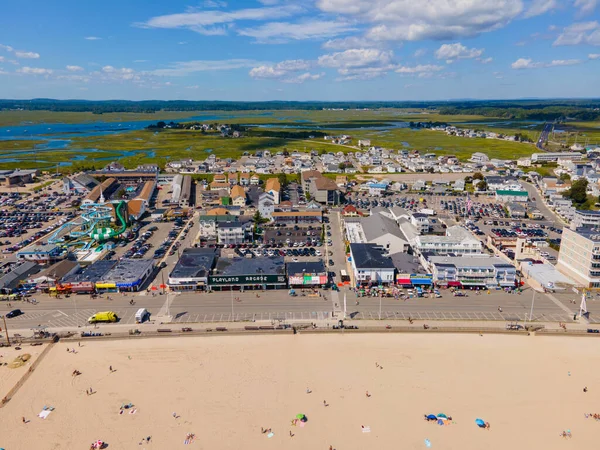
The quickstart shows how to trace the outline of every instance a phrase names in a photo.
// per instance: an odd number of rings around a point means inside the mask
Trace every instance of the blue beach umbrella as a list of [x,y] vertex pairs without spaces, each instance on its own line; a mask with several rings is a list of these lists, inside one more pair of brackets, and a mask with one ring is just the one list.
[[479,427],[484,428],[485,426],[485,421],[479,418],[478,417],[475,421],[475,422]]

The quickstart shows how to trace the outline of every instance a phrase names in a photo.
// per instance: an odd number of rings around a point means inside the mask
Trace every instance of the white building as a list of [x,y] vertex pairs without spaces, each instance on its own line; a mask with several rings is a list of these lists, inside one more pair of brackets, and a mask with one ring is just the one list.
[[573,152],[560,152],[553,153],[549,152],[547,153],[536,153],[532,154],[531,159],[532,163],[548,162],[555,161],[559,159],[579,160],[583,159],[585,155],[581,153]]
[[384,256],[381,248],[374,244],[363,244],[355,243],[350,245],[351,262],[355,284],[359,284],[366,285],[370,284],[377,285],[387,285],[394,282],[395,267],[391,258]]
[[479,254],[482,252],[482,243],[472,235],[469,231],[462,227],[458,226],[453,226],[446,229],[446,236],[437,236],[431,235],[417,236],[415,240],[415,246],[419,253],[423,254],[442,255],[454,254],[458,255]]
[[485,154],[480,152],[474,152],[469,160],[470,161],[474,163],[483,164],[488,163],[489,159],[488,155]]
[[450,286],[474,288],[475,287],[485,288],[508,287],[516,287],[517,278],[516,275],[516,268],[512,265],[505,262],[501,258],[487,255],[473,255],[460,257],[438,256],[430,257],[428,261],[434,281],[440,285],[444,284]]

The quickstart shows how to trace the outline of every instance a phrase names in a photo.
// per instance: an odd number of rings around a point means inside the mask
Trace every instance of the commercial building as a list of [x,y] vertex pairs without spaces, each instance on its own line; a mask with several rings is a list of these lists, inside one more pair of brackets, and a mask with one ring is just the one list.
[[600,211],[586,210],[576,210],[574,215],[571,221],[570,229],[575,229],[583,227],[593,227],[600,228]]
[[405,238],[396,221],[388,217],[378,213],[374,213],[367,217],[346,219],[346,233],[348,241],[352,243],[369,243],[384,247],[389,254],[409,252],[409,243]]
[[514,266],[505,262],[501,258],[485,255],[476,255],[474,256],[451,257],[449,256],[438,256],[430,257],[428,261],[430,265],[434,281],[438,285],[445,285],[451,287],[474,288],[494,288],[498,287],[513,288],[518,285],[516,270]]
[[287,279],[285,273],[285,267],[284,258],[279,256],[272,257],[244,258],[219,258],[212,275],[208,277],[209,290],[226,290],[277,289],[285,289],[287,286]]
[[322,175],[321,172],[314,170],[303,171],[301,175],[302,181],[302,186],[305,193],[310,195],[317,202],[330,205],[336,205],[340,203],[340,198],[341,194],[338,185],[332,180]]
[[116,178],[110,177],[105,180],[100,184],[93,188],[86,197],[82,200],[82,204],[91,204],[98,203],[101,199],[105,199],[109,197],[117,190],[118,184]]
[[34,262],[28,261],[13,266],[11,270],[0,278],[0,292],[7,294],[11,293],[20,286],[25,283],[28,278],[33,274],[39,272],[41,267]]
[[536,163],[556,161],[559,159],[566,160],[570,160],[574,161],[583,159],[585,156],[584,154],[576,152],[561,152],[553,153],[549,152],[547,153],[536,153],[532,154],[531,159],[532,163]]
[[178,174],[173,177],[172,187],[171,204],[177,204],[181,207],[187,207],[192,205],[191,197],[192,195],[191,189],[192,185],[192,180],[190,175],[184,175]]
[[218,242],[222,244],[238,244],[250,241],[252,241],[254,223],[248,217],[241,217],[240,220],[230,221],[220,221],[216,222],[217,238]]
[[462,227],[458,226],[454,226],[447,228],[445,236],[421,235],[415,237],[415,248],[420,254],[433,256],[454,254],[459,255],[480,254],[482,251],[482,243],[472,235],[469,231]]
[[274,222],[280,224],[286,224],[290,225],[297,224],[308,224],[321,223],[323,214],[321,211],[291,211],[287,212],[273,212],[272,217]]
[[587,288],[600,288],[600,228],[578,228],[574,230],[568,228],[564,228],[562,233],[560,250],[556,267],[560,272]]
[[496,190],[496,200],[500,202],[527,202],[529,198],[528,197],[528,192],[523,190],[524,191],[512,190]]
[[178,291],[201,290],[207,289],[208,278],[215,264],[216,258],[216,254],[214,249],[206,248],[185,248],[173,270],[169,275],[168,282],[169,290]]
[[18,251],[16,255],[18,261],[32,261],[44,265],[51,264],[66,258],[68,252],[66,249],[53,244],[36,245],[34,244]]
[[266,219],[271,220],[273,219],[272,215],[275,210],[275,203],[274,199],[272,195],[268,193],[261,193],[259,197],[258,204],[258,210],[261,216]]
[[110,290],[127,291],[131,292],[135,291],[139,291],[152,272],[154,268],[153,260],[147,259],[120,259],[114,267],[107,272],[100,280],[96,282],[95,286],[97,290],[103,289]]
[[350,243],[351,264],[353,272],[355,285],[360,285],[371,284],[384,285],[394,283],[395,266],[391,258],[383,255],[383,249],[375,244],[361,243]]
[[312,287],[323,286],[328,283],[328,276],[326,268],[322,260],[315,261],[287,262],[287,268],[288,282],[290,287]]
[[79,271],[81,267],[77,262],[68,260],[65,259],[36,274],[28,279],[28,283],[35,284],[38,289],[43,289],[52,286],[54,286],[62,281],[66,277]]

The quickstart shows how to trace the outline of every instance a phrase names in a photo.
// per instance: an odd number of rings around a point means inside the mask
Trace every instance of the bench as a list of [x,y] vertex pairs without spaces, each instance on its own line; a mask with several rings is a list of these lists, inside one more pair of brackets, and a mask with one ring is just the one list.
[[215,327],[216,331],[227,331],[227,328],[225,327],[216,327],[216,329]]
[[157,329],[157,332],[172,332],[172,330],[170,329]]

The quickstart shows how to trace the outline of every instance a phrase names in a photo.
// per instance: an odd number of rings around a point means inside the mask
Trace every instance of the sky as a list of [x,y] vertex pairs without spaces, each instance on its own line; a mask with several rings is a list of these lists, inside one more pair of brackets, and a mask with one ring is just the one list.
[[424,100],[600,97],[600,0],[205,0],[200,2],[141,0],[29,0],[22,2],[3,2],[0,17],[0,98],[18,99],[41,98],[102,100],[107,99],[222,100],[251,101],[274,100],[326,101],[361,100]]

